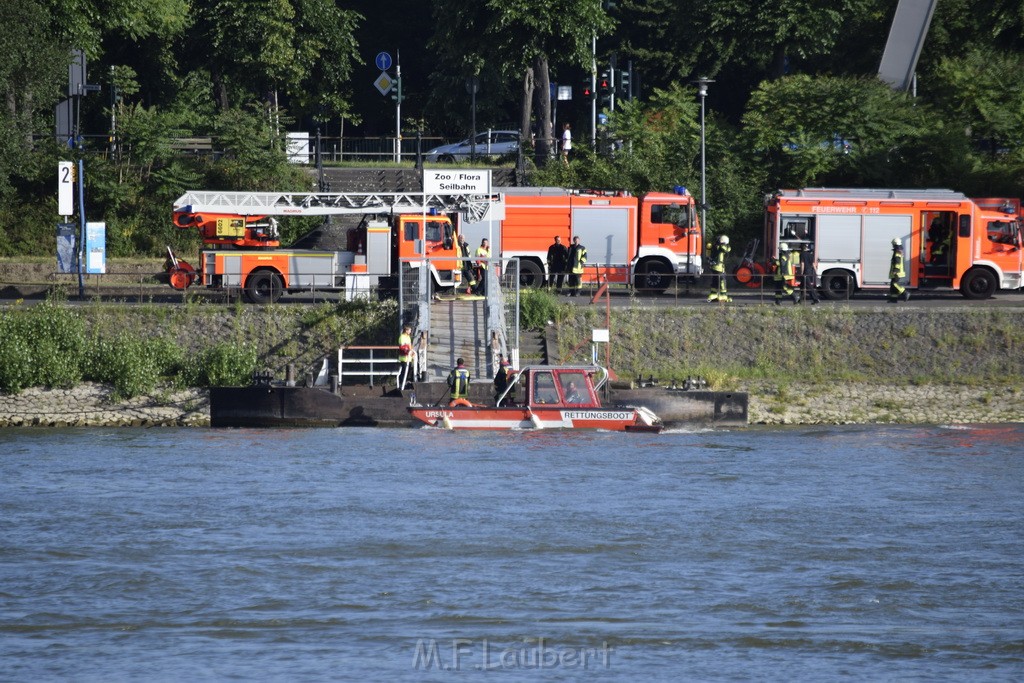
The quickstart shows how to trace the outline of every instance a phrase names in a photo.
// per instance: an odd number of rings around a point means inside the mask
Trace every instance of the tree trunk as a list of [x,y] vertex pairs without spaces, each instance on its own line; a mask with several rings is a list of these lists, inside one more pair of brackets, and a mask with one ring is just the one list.
[[211,72],[211,78],[213,86],[215,100],[219,108],[220,112],[224,112],[228,110],[229,106],[228,92],[223,75],[218,69]]
[[531,119],[532,103],[534,84],[534,73],[532,67],[528,67],[525,71],[522,83],[522,96],[520,114],[520,143],[523,150],[527,150],[532,140]]
[[551,113],[550,82],[548,64],[548,59],[546,55],[538,55],[534,61],[534,71],[536,78],[536,114],[538,129],[536,152],[536,163],[538,167],[544,167],[550,158],[550,152],[553,143]]

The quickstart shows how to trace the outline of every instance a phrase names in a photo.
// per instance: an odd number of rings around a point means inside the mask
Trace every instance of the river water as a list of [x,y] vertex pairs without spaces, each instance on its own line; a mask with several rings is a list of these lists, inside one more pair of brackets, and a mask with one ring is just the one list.
[[0,430],[0,680],[464,680],[490,670],[501,680],[986,680],[1024,680],[1024,571],[1021,563],[1024,426],[866,426],[631,434],[593,433],[450,433],[434,429],[252,430],[162,429]]

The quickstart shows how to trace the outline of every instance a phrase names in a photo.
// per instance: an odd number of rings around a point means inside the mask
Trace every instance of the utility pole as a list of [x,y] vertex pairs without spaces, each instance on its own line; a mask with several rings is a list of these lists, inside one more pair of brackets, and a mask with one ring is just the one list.
[[708,85],[716,81],[702,77],[693,82],[698,85],[698,94],[700,98],[701,107],[700,112],[701,152],[701,235],[703,240],[706,230],[706,210],[707,206],[706,195],[706,163],[705,124],[705,101],[708,90]]

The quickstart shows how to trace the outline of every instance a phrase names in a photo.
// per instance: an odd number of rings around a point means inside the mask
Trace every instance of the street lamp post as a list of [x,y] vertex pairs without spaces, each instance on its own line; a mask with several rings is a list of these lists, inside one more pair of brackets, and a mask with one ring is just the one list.
[[705,133],[705,100],[707,93],[709,84],[716,81],[702,77],[693,82],[698,85],[698,94],[700,98],[700,122],[701,172],[701,223],[700,227],[702,240],[702,244],[706,228],[706,210],[707,206],[706,197],[706,156]]

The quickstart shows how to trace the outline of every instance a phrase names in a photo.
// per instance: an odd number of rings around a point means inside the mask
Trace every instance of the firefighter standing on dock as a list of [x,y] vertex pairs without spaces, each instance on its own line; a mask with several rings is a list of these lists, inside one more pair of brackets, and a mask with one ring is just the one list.
[[728,235],[721,235],[716,244],[712,246],[710,257],[711,287],[707,302],[721,301],[730,303],[731,299],[727,294],[727,288],[725,270],[725,260],[730,251]]
[[579,236],[574,236],[568,252],[569,262],[569,275],[568,280],[569,296],[577,296],[582,286],[582,276],[587,259],[587,253],[586,249],[580,242]]
[[398,359],[400,367],[398,378],[398,389],[403,391],[408,380],[410,375],[412,360],[415,354],[412,346],[411,329],[411,325],[404,325],[398,340],[399,355]]
[[892,246],[893,252],[890,264],[890,284],[888,298],[888,303],[898,303],[901,299],[905,301],[909,300],[910,293],[899,281],[906,276],[904,265],[903,245],[901,239],[895,238],[892,241]]

